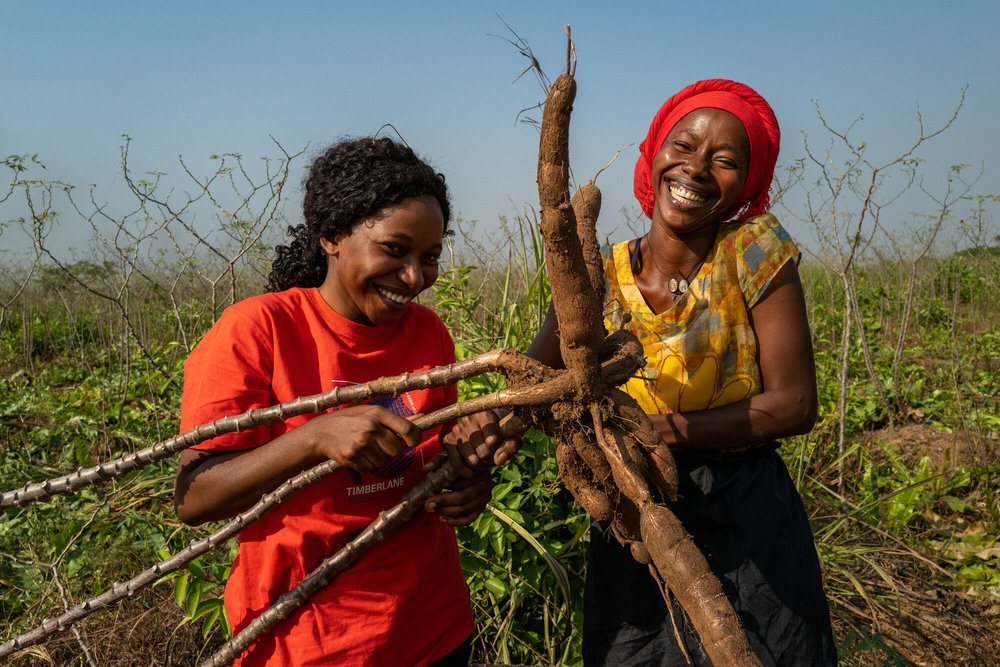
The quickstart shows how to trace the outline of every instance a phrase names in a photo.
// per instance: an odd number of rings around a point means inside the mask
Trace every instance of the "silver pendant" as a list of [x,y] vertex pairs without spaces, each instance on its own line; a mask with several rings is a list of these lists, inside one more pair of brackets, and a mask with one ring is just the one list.
[[675,278],[671,278],[668,284],[668,289],[671,293],[678,294],[678,283]]
[[680,294],[684,294],[688,290],[689,284],[686,279],[682,279],[678,285],[677,289]]

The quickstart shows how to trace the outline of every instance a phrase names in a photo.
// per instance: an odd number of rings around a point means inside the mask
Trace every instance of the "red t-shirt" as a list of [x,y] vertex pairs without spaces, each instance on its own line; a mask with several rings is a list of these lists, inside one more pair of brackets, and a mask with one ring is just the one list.
[[[396,324],[371,328],[345,319],[330,308],[316,289],[295,289],[252,297],[227,309],[186,361],[181,414],[181,431],[216,419],[343,386],[454,362],[453,342],[439,318],[427,308],[413,303]],[[426,512],[419,512],[413,520],[397,529],[244,653],[236,665],[424,665],[445,656],[472,633],[473,622],[453,529]],[[345,468],[302,490],[239,533],[239,548],[226,589],[224,604],[235,634],[322,562],[424,478],[423,465],[441,451],[437,429],[429,429],[418,447],[406,451],[374,475]],[[260,446],[314,416],[303,416],[216,438],[196,446],[208,450],[239,450]],[[429,413],[456,401],[455,387],[410,391],[396,398],[373,399],[399,414]]]

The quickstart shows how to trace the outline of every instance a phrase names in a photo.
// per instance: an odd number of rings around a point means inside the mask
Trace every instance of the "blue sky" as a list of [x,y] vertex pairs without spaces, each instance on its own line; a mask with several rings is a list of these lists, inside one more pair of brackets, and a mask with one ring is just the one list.
[[[118,170],[122,134],[130,134],[132,168],[179,174],[178,155],[207,174],[212,153],[236,152],[246,156],[274,155],[271,135],[289,150],[316,150],[343,135],[370,134],[389,122],[450,180],[455,213],[488,229],[535,202],[536,130],[516,120],[519,112],[541,100],[541,90],[531,77],[514,80],[527,63],[500,35],[510,36],[498,16],[528,41],[546,71],[556,75],[565,62],[564,25],[571,24],[578,52],[578,95],[573,118],[570,155],[577,179],[586,180],[622,148],[626,151],[597,181],[606,196],[601,231],[618,236],[621,207],[633,207],[631,176],[638,145],[657,106],[680,87],[700,78],[727,77],[750,83],[773,104],[783,128],[782,164],[801,158],[804,132],[818,145],[827,143],[814,108],[818,103],[833,126],[843,129],[863,115],[855,136],[868,142],[875,157],[894,155],[916,136],[918,106],[928,127],[946,121],[967,84],[966,104],[955,126],[923,150],[927,180],[943,179],[949,164],[969,163],[986,169],[978,193],[1000,192],[1000,138],[995,119],[1000,107],[1000,2],[842,1],[834,2],[542,2],[196,2],[32,2],[0,0],[0,156],[37,153],[49,169],[45,175],[81,186],[93,183],[112,207],[124,193]],[[295,221],[302,170],[295,173],[288,214]],[[12,210],[0,207],[0,219],[10,219]],[[17,244],[9,232],[0,244]]]

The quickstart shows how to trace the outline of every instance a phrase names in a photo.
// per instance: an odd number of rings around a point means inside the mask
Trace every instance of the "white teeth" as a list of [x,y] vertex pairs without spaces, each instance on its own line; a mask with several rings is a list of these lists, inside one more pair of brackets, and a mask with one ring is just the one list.
[[698,204],[706,201],[707,197],[689,190],[680,185],[672,184],[670,186],[670,194],[676,199],[684,203]]
[[411,299],[411,296],[404,295],[389,291],[380,287],[375,287],[376,291],[385,298],[395,303],[403,305],[408,303]]

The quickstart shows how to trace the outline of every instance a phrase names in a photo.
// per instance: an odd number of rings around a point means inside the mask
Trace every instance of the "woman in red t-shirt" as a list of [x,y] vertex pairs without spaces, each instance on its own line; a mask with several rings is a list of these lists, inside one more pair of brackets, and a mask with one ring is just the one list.
[[[407,147],[388,139],[363,138],[336,143],[314,161],[305,185],[304,224],[289,228],[291,242],[277,247],[266,293],[229,307],[186,360],[181,429],[342,386],[454,362],[453,342],[436,314],[412,300],[435,282],[450,211],[445,180]],[[179,518],[192,525],[234,517],[292,476],[331,458],[346,467],[304,489],[243,530],[225,596],[226,612],[237,633],[324,560],[425,477],[424,466],[442,451],[437,428],[422,432],[406,417],[443,408],[457,399],[454,387],[439,387],[289,420],[215,438],[182,453],[174,500]],[[424,512],[388,536],[276,628],[247,649],[237,665],[466,665],[473,620],[452,526],[468,524],[483,509],[492,489],[488,472],[466,467],[452,489],[429,499]]]

